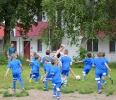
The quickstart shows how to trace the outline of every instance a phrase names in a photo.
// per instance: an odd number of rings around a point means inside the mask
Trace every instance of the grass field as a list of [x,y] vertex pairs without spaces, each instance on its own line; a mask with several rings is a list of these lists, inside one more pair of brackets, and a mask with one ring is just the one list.
[[[95,92],[97,92],[97,85],[95,81],[94,74],[94,68],[93,68],[88,75],[86,79],[86,81],[82,82],[84,81],[79,80],[75,80],[71,74],[69,75],[67,87],[62,87],[61,90],[62,93],[72,93],[76,91],[77,91],[81,94],[89,94]],[[29,83],[28,79],[26,78],[29,77],[30,68],[29,70],[28,66],[23,66],[23,70],[25,70],[22,73],[23,79],[25,84],[25,88],[26,90],[35,89],[42,90],[44,86],[43,81],[41,80],[39,80],[39,82],[35,84],[36,83]],[[9,73],[7,77],[4,77],[6,70],[6,65],[1,65],[0,68],[0,89],[6,89],[6,90],[10,88],[12,88],[12,83],[11,70]],[[103,92],[106,93],[107,96],[111,95],[115,93],[116,93],[116,85],[115,80],[116,68],[113,67],[111,72],[109,73],[112,77],[114,80],[114,84],[111,84],[110,80],[106,77],[107,84],[104,87]],[[73,65],[73,70],[76,75],[81,75],[82,77],[82,68],[76,68],[76,65]],[[17,82],[17,88],[21,90],[19,82]],[[49,89],[52,89],[52,86],[50,81],[49,84]],[[41,72],[42,76],[44,74],[43,69]],[[0,93],[3,93],[1,90]]]

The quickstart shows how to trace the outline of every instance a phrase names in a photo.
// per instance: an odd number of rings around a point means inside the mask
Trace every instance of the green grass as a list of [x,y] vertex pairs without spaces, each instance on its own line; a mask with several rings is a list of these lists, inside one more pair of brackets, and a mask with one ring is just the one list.
[[[86,81],[82,82],[84,81],[79,80],[75,80],[71,74],[70,74],[68,78],[68,82],[67,87],[62,86],[61,91],[63,93],[75,93],[73,92],[77,91],[81,94],[88,94],[92,93],[97,92],[97,86],[94,75],[94,67],[87,76]],[[0,68],[0,77],[1,75],[0,84],[0,90],[1,88],[0,94],[3,94],[4,97],[14,96],[18,97],[23,96],[27,96],[29,95],[28,92],[22,93],[23,92],[17,93],[17,92],[13,94],[10,94],[8,90],[6,89],[12,88],[12,79],[11,70],[9,73],[7,77],[4,77],[6,71],[6,67],[5,65],[1,65]],[[30,68],[29,70],[28,66],[23,66],[23,70],[24,69],[22,73],[23,79],[25,84],[25,88],[26,90],[35,89],[42,90],[44,86],[43,81],[41,80],[39,80],[38,84],[33,83],[29,83],[27,79],[28,76],[29,78]],[[103,90],[103,91],[106,95],[107,96],[111,95],[116,93],[116,89],[115,76],[116,68],[114,67],[113,67],[111,72],[108,73],[113,77],[114,81],[114,84],[111,84],[110,80],[106,77],[107,84],[103,87],[105,87]],[[81,79],[82,77],[82,68],[78,68],[78,67],[75,63],[72,67],[73,70],[76,75],[81,75]],[[21,89],[19,82],[17,80],[17,88],[20,89]],[[52,86],[50,81],[49,84],[49,89],[52,89]],[[44,74],[43,69],[41,72],[42,76]],[[4,89],[7,91],[2,91],[2,89]],[[115,64],[111,64],[114,66],[115,66]]]

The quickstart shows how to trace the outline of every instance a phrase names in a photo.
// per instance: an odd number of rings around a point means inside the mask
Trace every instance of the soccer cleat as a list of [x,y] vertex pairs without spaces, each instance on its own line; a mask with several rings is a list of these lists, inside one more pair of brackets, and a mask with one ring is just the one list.
[[16,92],[16,90],[14,88],[12,91]]
[[56,95],[51,96],[54,98],[56,98]]
[[49,91],[49,89],[44,88],[43,91]]
[[32,78],[30,78],[29,80],[30,84],[32,82]]
[[61,82],[61,86],[65,83]]
[[59,96],[58,98],[57,96],[57,100],[60,100]]
[[107,82],[106,81],[102,84],[106,85]]
[[102,90],[100,90],[99,89],[98,94],[101,94],[102,92]]

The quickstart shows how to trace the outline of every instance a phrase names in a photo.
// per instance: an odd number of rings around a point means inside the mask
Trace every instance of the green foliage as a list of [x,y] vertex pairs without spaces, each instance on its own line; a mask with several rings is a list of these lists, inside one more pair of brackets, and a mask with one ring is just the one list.
[[18,55],[18,59],[21,61],[22,65],[24,65],[29,66],[29,62],[26,61],[26,58],[20,55],[19,57]]
[[16,97],[20,97],[29,96],[29,93],[25,91],[22,91],[18,93],[19,92],[9,93],[9,91],[5,91],[3,92],[2,90],[1,94],[3,94],[3,97],[14,97],[12,96]]
[[[35,15],[39,15],[38,14],[41,10],[41,6],[40,4],[42,0],[4,0],[0,1],[0,27],[1,25],[5,27],[4,32],[5,32],[4,41],[5,45],[10,39],[10,31],[13,27],[14,29],[17,24],[21,29],[22,30],[19,30],[21,36],[25,38],[27,38],[27,34],[29,30],[29,28],[30,30],[32,26],[31,24],[37,25],[37,23],[34,18]],[[5,21],[5,25],[2,24],[3,21]],[[19,20],[19,24],[18,22]]]
[[5,92],[4,92],[3,96],[6,97],[13,97],[13,94],[11,94],[7,91]]
[[18,93],[14,93],[13,96],[18,97],[22,97],[29,96],[29,93],[25,91],[22,91]]
[[0,63],[1,65],[6,64],[8,63],[8,59],[6,55],[3,51],[0,51]]
[[[57,39],[62,39],[64,36],[64,32],[66,37],[70,38],[69,40],[70,44],[76,44],[78,45],[79,36],[82,35],[83,35],[85,39],[96,39],[100,37],[97,34],[101,33],[99,32],[104,32],[106,37],[107,36],[108,36],[110,40],[113,36],[115,39],[116,35],[116,30],[115,32],[116,23],[115,19],[116,15],[115,16],[116,10],[116,1],[114,0],[96,0],[98,1],[92,0],[53,0],[42,0],[42,5],[43,9],[47,12],[48,20],[49,18],[48,22],[52,30],[51,31],[51,40],[53,40],[57,42],[59,40]],[[45,38],[48,34],[44,34]],[[55,43],[53,41],[51,42]],[[111,35],[112,34],[114,35]],[[44,41],[44,38],[43,39]]]
[[78,55],[79,56],[73,56],[74,63],[75,62],[81,60],[85,58],[87,54],[87,50],[81,46],[80,45],[79,50],[76,51]]

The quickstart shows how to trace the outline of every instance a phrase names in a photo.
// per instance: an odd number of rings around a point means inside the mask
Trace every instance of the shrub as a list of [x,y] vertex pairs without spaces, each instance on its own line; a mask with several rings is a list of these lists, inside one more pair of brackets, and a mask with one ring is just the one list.
[[0,64],[2,64],[3,65],[8,63],[8,59],[5,53],[6,52],[0,51]]

